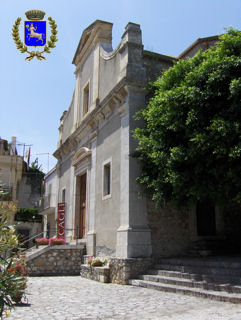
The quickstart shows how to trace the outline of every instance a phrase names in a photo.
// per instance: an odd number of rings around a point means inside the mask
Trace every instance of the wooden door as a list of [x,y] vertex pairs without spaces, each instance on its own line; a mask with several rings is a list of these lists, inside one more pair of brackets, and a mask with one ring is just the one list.
[[80,230],[79,234],[79,238],[81,238],[85,237],[86,233],[86,174],[80,176],[80,206],[79,225],[79,230]]

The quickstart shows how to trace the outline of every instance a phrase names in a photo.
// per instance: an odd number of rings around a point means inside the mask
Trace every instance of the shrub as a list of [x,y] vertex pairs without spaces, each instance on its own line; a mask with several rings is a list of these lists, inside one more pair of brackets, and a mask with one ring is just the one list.
[[18,240],[15,234],[15,230],[13,226],[9,226],[9,217],[15,213],[16,209],[16,203],[5,203],[0,201],[0,275],[0,318],[2,319],[7,310],[12,308],[14,306],[14,302],[20,302],[24,293],[26,286],[27,278],[26,280],[25,270],[23,262],[18,259],[20,258],[14,258],[18,249]]

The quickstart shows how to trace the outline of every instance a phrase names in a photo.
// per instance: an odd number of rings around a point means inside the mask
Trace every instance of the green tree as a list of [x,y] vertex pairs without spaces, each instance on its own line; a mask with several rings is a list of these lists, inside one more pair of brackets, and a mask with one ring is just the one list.
[[146,108],[139,112],[137,118],[144,120],[145,126],[135,130],[134,135],[138,142],[138,146],[134,155],[140,160],[142,170],[138,180],[152,199],[163,205],[168,202],[183,206],[188,206],[207,199],[215,203],[220,203],[231,201],[240,203],[241,199],[241,50],[241,32],[231,29],[222,35],[216,45],[204,52],[200,51],[192,59],[179,61],[151,85],[152,96]]

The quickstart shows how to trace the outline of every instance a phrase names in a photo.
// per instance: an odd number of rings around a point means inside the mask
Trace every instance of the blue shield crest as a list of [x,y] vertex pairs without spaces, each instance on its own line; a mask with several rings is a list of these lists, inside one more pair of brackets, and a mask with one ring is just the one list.
[[24,28],[25,34],[25,38],[24,36],[26,46],[44,46],[46,43],[46,21],[25,21]]

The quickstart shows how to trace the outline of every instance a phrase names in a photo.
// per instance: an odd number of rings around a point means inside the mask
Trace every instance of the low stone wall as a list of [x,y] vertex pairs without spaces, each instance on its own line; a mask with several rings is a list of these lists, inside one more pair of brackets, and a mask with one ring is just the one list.
[[131,279],[138,277],[138,276],[146,271],[151,267],[152,263],[151,259],[137,258],[122,259],[118,258],[110,258],[109,266],[110,270],[110,282],[118,284],[128,284],[128,280]]
[[98,281],[104,283],[109,283],[110,281],[110,269],[107,267],[94,267],[87,265],[82,265],[80,269],[80,275],[85,278],[92,280]]
[[46,276],[69,275],[79,275],[84,251],[84,247],[80,245],[79,246],[65,245],[61,245],[59,246],[48,246],[39,252],[34,253],[29,255],[26,259],[27,269],[28,275],[33,276]]

